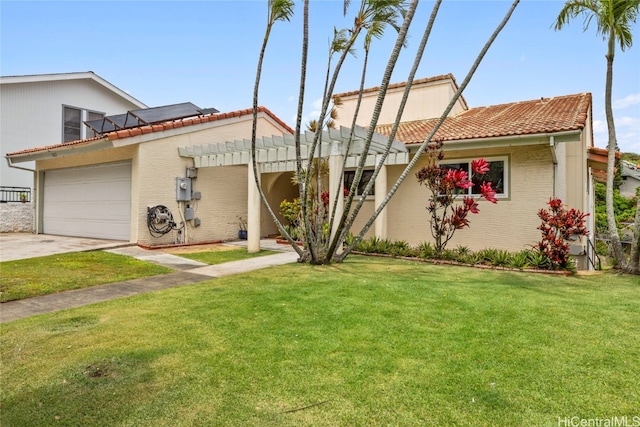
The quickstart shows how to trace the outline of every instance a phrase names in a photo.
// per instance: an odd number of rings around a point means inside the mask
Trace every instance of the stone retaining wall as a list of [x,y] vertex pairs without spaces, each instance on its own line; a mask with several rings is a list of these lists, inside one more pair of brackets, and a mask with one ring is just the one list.
[[31,203],[0,203],[0,232],[34,232],[34,205]]

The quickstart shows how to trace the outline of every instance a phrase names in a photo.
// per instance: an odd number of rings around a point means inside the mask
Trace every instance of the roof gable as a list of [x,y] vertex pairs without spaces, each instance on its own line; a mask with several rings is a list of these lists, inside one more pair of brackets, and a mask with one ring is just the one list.
[[115,94],[140,108],[147,108],[145,104],[91,71],[86,72],[59,73],[49,74],[28,75],[12,76],[0,76],[0,84],[19,84],[38,83],[59,81],[68,80],[92,80]]

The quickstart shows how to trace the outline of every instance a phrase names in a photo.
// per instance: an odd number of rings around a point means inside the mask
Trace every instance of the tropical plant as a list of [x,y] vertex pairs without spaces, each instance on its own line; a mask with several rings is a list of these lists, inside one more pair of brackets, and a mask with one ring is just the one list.
[[[392,73],[406,39],[418,4],[418,0],[410,0],[407,6],[404,0],[363,0],[358,8],[351,29],[335,29],[330,48],[325,83],[322,93],[322,104],[315,128],[317,129],[308,148],[308,156],[303,157],[301,150],[302,108],[305,95],[309,32],[309,0],[303,2],[303,25],[300,88],[295,134],[296,174],[301,202],[301,227],[305,246],[299,249],[269,206],[259,181],[256,155],[257,100],[265,50],[271,29],[275,22],[289,20],[292,12],[292,2],[285,0],[269,0],[268,5],[269,17],[257,68],[256,83],[254,87],[254,111],[251,165],[260,196],[273,220],[282,234],[291,242],[303,261],[318,264],[342,261],[358,245],[414,166],[470,81],[489,48],[509,19],[520,0],[515,0],[498,26],[483,47],[429,136],[425,140],[391,189],[362,228],[347,245],[342,244],[350,233],[367,194],[371,193],[375,181],[391,149],[407,98],[439,8],[441,0],[436,0],[429,20],[425,28],[412,68],[406,81],[405,91],[385,149],[380,156],[371,178],[361,194],[356,191],[360,187],[366,160]],[[372,37],[380,37],[385,25],[390,25],[397,30],[397,37],[381,79],[380,88],[367,133],[359,148],[364,155],[360,155],[352,185],[344,202],[344,209],[338,209],[339,198],[334,196],[325,221],[321,188],[317,179],[315,186],[311,185],[312,174],[304,174],[305,167],[329,154],[322,153],[324,128],[330,123],[334,88],[343,65],[348,56],[355,51],[355,43],[361,34],[365,34],[365,52],[369,49]],[[350,154],[351,142],[354,138],[353,132],[347,144],[346,157]],[[315,188],[314,203],[307,203],[311,199],[307,193]],[[346,15],[350,1],[346,1],[343,6]],[[344,164],[342,171],[336,171],[341,177],[344,172]]]
[[615,220],[614,201],[614,185],[617,144],[612,104],[613,67],[616,45],[623,51],[632,46],[632,26],[636,21],[640,6],[640,0],[568,0],[558,15],[555,25],[556,30],[560,30],[571,20],[582,15],[584,19],[583,29],[586,31],[593,20],[596,24],[596,32],[607,41],[607,48],[606,59],[607,63],[605,87],[605,110],[608,132],[608,155],[606,189],[606,209],[608,229],[612,251],[618,267],[622,270],[640,274],[640,222],[635,223],[636,234],[637,238],[634,242],[631,259],[627,262],[626,256],[622,248]]
[[507,265],[511,268],[522,269],[529,267],[529,250],[522,250],[522,251],[512,254]]
[[[477,200],[481,198],[493,203],[497,203],[496,192],[492,188],[491,182],[483,181],[480,187],[481,194],[477,198],[463,193],[474,185],[466,171],[455,169],[449,169],[438,164],[444,158],[442,140],[430,145],[427,150],[427,165],[420,169],[416,174],[418,182],[429,190],[430,194],[428,198],[427,210],[429,214],[430,230],[435,242],[436,253],[442,252],[457,230],[469,227],[470,223],[467,217],[469,213],[478,214],[479,210]],[[475,179],[481,179],[489,170],[489,165],[484,159],[472,160],[472,169]]]
[[430,242],[421,242],[417,247],[417,251],[420,257],[425,258],[430,258],[434,257],[436,252],[434,247],[432,243]]
[[590,214],[586,214],[572,208],[568,209],[564,206],[561,200],[557,198],[552,198],[548,203],[549,209],[540,209],[537,216],[543,221],[538,228],[542,234],[542,240],[533,248],[548,256],[554,267],[567,268],[569,264],[570,241],[577,236],[588,236],[588,231],[586,227],[586,217]]
[[552,268],[552,262],[546,254],[537,250],[531,250],[528,254],[527,264],[534,268],[544,270]]

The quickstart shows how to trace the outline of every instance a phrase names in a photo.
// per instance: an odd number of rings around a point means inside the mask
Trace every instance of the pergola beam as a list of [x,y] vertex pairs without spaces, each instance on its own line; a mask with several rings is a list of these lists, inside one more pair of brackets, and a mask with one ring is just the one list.
[[[191,146],[179,147],[179,156],[194,159],[195,168],[241,165],[249,164],[251,156],[251,140],[247,139],[209,143]],[[294,171],[296,167],[295,136],[290,134],[264,136],[256,140],[256,156],[261,172],[279,172]],[[357,126],[354,132],[354,139],[347,154],[346,145],[351,134],[351,129],[342,126],[338,129],[329,129],[322,132],[320,150],[323,156],[328,158],[330,153],[338,151],[347,157],[347,167],[356,167],[364,150],[364,143],[367,133],[365,128]],[[374,133],[365,164],[367,166],[374,166],[381,160],[381,156],[386,148],[388,140],[385,136]],[[409,152],[404,144],[396,140],[392,143],[390,152],[385,161],[384,165],[407,164],[409,160]],[[315,136],[314,132],[306,131],[300,135],[301,147],[301,156],[306,159],[309,155],[309,148]]]

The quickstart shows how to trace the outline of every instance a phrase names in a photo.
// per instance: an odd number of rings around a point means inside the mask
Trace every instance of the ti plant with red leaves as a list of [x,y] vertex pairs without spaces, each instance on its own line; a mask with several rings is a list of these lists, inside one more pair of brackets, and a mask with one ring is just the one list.
[[588,235],[588,231],[585,225],[586,219],[589,214],[573,209],[567,209],[560,199],[556,198],[552,198],[548,203],[549,209],[540,209],[537,216],[543,221],[538,228],[542,234],[542,240],[533,247],[538,250],[549,258],[555,268],[567,268],[569,261],[570,240],[574,239],[574,236]]
[[[438,254],[442,252],[457,230],[469,227],[468,213],[475,214],[479,213],[478,199],[483,198],[492,203],[497,203],[496,193],[492,186],[491,182],[482,182],[480,189],[480,194],[475,197],[464,193],[474,185],[466,171],[443,167],[438,164],[444,158],[442,140],[430,145],[425,153],[428,159],[428,164],[419,170],[416,174],[417,181],[429,190],[430,194],[426,208],[430,215],[431,233],[434,239],[436,252]],[[472,169],[475,177],[483,177],[489,170],[489,163],[482,159],[472,161]]]

